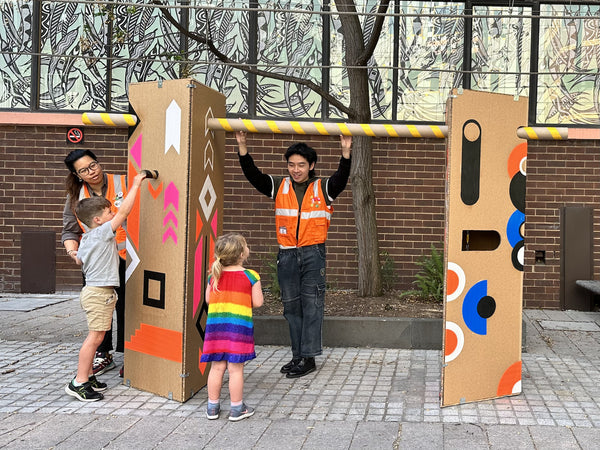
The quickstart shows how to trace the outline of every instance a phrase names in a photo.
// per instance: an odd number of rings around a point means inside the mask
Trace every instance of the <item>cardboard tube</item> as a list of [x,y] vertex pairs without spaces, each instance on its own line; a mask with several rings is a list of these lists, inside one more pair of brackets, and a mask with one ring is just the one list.
[[247,131],[255,133],[279,133],[309,135],[334,135],[386,137],[438,138],[442,139],[446,137],[448,131],[446,126],[427,125],[367,124],[320,122],[279,121],[263,120],[232,119],[218,118],[208,118],[208,128],[215,130],[234,131]]

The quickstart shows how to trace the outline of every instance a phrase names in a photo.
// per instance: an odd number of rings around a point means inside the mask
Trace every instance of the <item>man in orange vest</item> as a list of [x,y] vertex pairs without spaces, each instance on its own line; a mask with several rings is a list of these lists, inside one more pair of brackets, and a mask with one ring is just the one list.
[[315,356],[322,354],[322,328],[324,311],[326,254],[325,243],[333,209],[330,203],[345,189],[350,173],[352,136],[340,136],[342,155],[337,171],[330,178],[317,178],[314,172],[317,156],[316,151],[304,143],[295,143],[288,148],[285,155],[289,177],[279,177],[263,174],[255,165],[247,149],[245,131],[236,132],[239,151],[239,161],[245,176],[257,190],[275,201],[276,229],[279,248],[277,263],[278,278],[284,310],[284,316],[288,322],[292,349],[292,359],[280,369],[289,378],[301,377],[316,370]]

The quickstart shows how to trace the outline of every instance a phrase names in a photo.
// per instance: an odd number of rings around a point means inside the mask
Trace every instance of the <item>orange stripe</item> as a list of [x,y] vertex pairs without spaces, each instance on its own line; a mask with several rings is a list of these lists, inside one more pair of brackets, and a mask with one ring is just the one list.
[[196,215],[195,234],[195,242],[198,242],[198,238],[201,232],[203,227],[203,223],[198,210],[196,210]]
[[[139,250],[139,232],[140,210],[140,196],[137,194],[134,204],[130,213],[127,218],[127,232],[135,248]],[[133,180],[137,174],[137,172],[134,166],[131,161],[129,161],[128,172],[128,179]]]
[[[243,294],[230,291],[225,292],[220,290],[216,291],[212,290],[211,293],[211,298],[214,303],[226,303],[243,306],[248,306],[249,302],[248,299],[251,297],[247,294]],[[221,300],[225,296],[226,301]]]
[[142,323],[130,340],[125,342],[125,348],[141,353],[177,362],[182,362],[183,334],[179,332],[158,327]]

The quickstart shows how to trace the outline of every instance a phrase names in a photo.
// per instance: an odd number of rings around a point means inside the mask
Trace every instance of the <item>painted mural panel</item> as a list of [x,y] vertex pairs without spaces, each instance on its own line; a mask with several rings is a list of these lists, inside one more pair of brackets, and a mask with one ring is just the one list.
[[473,25],[471,70],[475,72],[471,77],[471,89],[475,90],[521,96],[529,96],[530,46],[531,48],[531,18],[522,16],[531,16],[532,11],[531,7],[491,7],[475,6],[473,12],[475,16],[480,15],[485,17],[474,17]]
[[79,4],[75,3],[41,2],[41,13],[42,17],[41,28],[40,93],[39,108],[46,110],[82,110],[89,111],[104,110],[108,108],[106,92],[108,75],[106,45],[107,37],[102,18],[94,14],[95,7],[89,3]]
[[[229,56],[234,60],[248,63],[249,48],[250,42],[255,42],[254,38],[249,38],[249,20],[248,13],[242,9],[249,7],[246,1],[233,4],[229,1],[221,0],[210,0],[208,1],[192,1],[193,5],[206,5],[214,8],[198,8],[190,11],[190,29],[212,36],[216,41],[219,48],[226,49]],[[241,114],[248,114],[248,102],[247,98],[249,86],[246,73],[227,64],[221,64],[216,57],[206,50],[205,46],[188,38],[187,44],[189,51],[187,60],[199,62],[199,64],[190,64],[188,76],[192,76],[205,85],[222,93],[226,96],[228,113]],[[223,8],[232,8],[227,10]]]
[[537,123],[565,124],[572,123],[600,125],[600,46],[600,4],[590,5],[542,5],[541,16],[557,16],[556,19],[545,18],[540,20],[539,59],[539,70],[541,74],[538,81]]
[[32,27],[32,1],[23,1],[20,8],[14,8],[10,2],[0,2],[0,19],[3,24],[0,28],[0,108],[28,108],[31,101],[31,57],[33,32]]
[[[472,24],[465,20],[465,2],[391,1],[379,41],[369,64],[369,83],[372,118],[378,121],[443,122],[447,97],[452,88],[464,87],[463,57],[472,57],[464,66],[473,72],[469,74],[472,89],[528,97],[531,71],[538,73],[535,123],[600,125],[600,21],[600,6],[597,1],[586,4],[541,4],[538,35],[533,36],[534,9],[516,6],[474,6]],[[266,78],[253,78],[228,63],[218,63],[205,46],[182,36],[157,8],[141,0],[107,6],[97,2],[7,1],[0,1],[0,19],[5,26],[0,29],[0,107],[55,111],[128,111],[127,83],[192,76],[227,96],[227,114],[264,118],[346,119],[333,106],[323,110],[321,97],[304,87]],[[194,0],[180,8],[167,9],[184,28],[209,35],[215,46],[234,61],[250,62],[251,44],[256,43],[259,68],[309,79],[323,86],[344,103],[349,104],[348,78],[344,58],[344,40],[334,2],[304,0],[294,3],[287,0],[260,0],[251,6],[249,1]],[[375,18],[377,0],[361,0],[354,2],[368,40]],[[39,51],[31,47],[40,33],[40,77],[33,79]],[[471,55],[463,46],[466,31],[472,32]],[[40,24],[33,24],[35,8],[40,10]],[[536,61],[529,61],[534,46],[540,55]]]
[[[178,34],[174,26],[163,19],[161,11],[154,8],[131,5],[132,1],[124,5],[114,5],[114,20],[111,24],[112,42],[112,55],[116,58],[111,65],[111,109],[122,111],[128,111],[127,87],[131,83],[164,79],[179,79],[180,67],[177,61],[181,54]],[[178,10],[173,8],[169,10],[175,17],[179,17]],[[132,3],[149,3],[141,0]]]
[[398,17],[399,25],[398,40],[399,44],[398,79],[398,104],[397,119],[405,121],[444,121],[446,101],[451,90],[462,85],[462,75],[460,71],[463,61],[464,20],[461,16],[464,12],[464,4],[460,2],[405,2],[400,2],[400,12],[408,15]]
[[[395,19],[386,16],[381,35],[373,55],[369,61],[368,74],[371,110],[373,119],[390,120],[393,116],[392,106],[394,92],[393,77],[395,38],[394,27]],[[331,67],[329,70],[330,76],[330,93],[344,103],[349,105],[350,99],[347,70],[343,67],[347,65],[344,58],[345,48],[342,26],[339,16],[331,15],[330,55]],[[378,2],[374,0],[356,1],[356,7],[364,32],[366,41],[371,37],[375,18],[373,14],[377,12]],[[346,117],[334,107],[330,107],[327,117],[338,118]],[[336,11],[334,3],[331,10]]]

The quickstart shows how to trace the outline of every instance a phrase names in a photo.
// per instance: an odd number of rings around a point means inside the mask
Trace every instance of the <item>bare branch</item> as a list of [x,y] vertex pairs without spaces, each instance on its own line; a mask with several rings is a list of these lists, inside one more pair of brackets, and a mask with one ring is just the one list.
[[[300,78],[259,69],[250,65],[244,64],[233,60],[218,50],[213,41],[206,36],[202,34],[187,30],[172,15],[167,9],[161,8],[161,12],[171,25],[173,25],[181,34],[202,44],[207,46],[208,50],[219,60],[230,65],[246,72],[261,76],[301,85],[305,86],[314,92],[319,95],[333,106],[345,114],[351,119],[354,117],[349,107],[348,107],[320,86],[310,80]],[[163,5],[159,0],[153,0],[152,3],[156,5]]]

